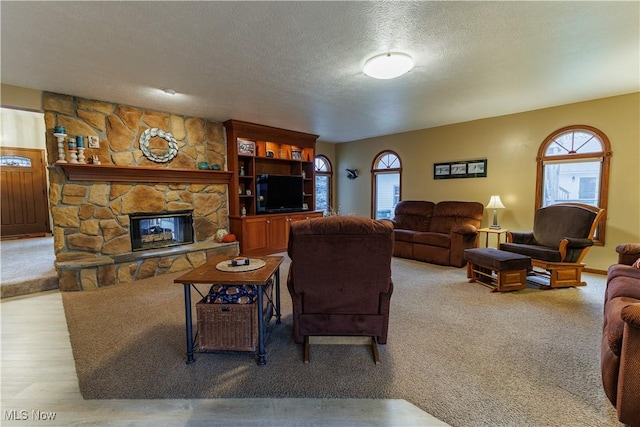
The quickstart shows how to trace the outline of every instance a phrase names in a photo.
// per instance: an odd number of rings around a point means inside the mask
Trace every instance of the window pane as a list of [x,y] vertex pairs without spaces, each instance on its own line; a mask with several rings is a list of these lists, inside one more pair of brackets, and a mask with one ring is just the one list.
[[595,206],[599,206],[598,196],[600,187],[600,174],[601,164],[598,160],[588,162],[572,162],[548,164],[544,165],[543,206],[548,206],[556,203],[567,202],[577,202]]
[[375,210],[375,219],[390,219],[393,215],[394,210],[399,198],[400,174],[398,173],[377,173],[375,176],[376,181],[375,186],[376,191]]
[[18,156],[9,155],[5,156],[0,156],[0,165],[4,166],[25,167],[31,167],[31,161],[29,158]]
[[603,151],[602,143],[598,137],[592,133],[581,131],[572,131],[560,135],[553,140],[548,146],[545,155],[549,156],[560,155],[564,155],[578,153],[582,154],[587,153],[598,153]]
[[398,168],[400,167],[400,163],[398,158],[395,154],[388,153],[381,156],[379,161],[376,167],[376,169],[381,169]]
[[329,183],[330,181],[328,176],[320,175],[316,175],[316,192],[315,197],[316,209],[319,210],[328,211],[329,207]]
[[321,157],[316,157],[315,160],[315,170],[318,172],[328,172],[329,170],[328,166],[325,160]]

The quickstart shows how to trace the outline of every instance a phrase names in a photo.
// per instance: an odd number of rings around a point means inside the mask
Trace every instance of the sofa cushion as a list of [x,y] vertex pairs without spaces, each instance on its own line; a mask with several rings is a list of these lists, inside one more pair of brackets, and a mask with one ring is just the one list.
[[427,232],[419,232],[415,233],[413,242],[416,244],[420,244],[445,248],[449,248],[451,241],[450,234]]
[[395,227],[401,229],[408,229],[418,231],[429,231],[433,210],[435,205],[433,202],[425,201],[400,201],[396,206],[394,213],[394,219]]
[[561,262],[561,255],[559,251],[548,247],[536,245],[531,245],[508,243],[500,243],[500,250],[517,253],[519,254],[528,256],[534,259],[550,262]]
[[483,216],[484,206],[480,203],[474,202],[448,201],[438,202],[434,209],[429,231],[439,233],[450,233],[453,227],[463,224],[470,224],[479,229]]
[[542,208],[537,211],[534,220],[533,232],[535,240],[539,245],[558,248],[561,240],[567,237],[587,238],[596,214],[588,209],[572,206],[559,206],[551,205],[552,209]]
[[418,232],[416,231],[404,229],[395,229],[394,232],[394,240],[397,241],[409,242],[413,242],[414,238],[414,237]]

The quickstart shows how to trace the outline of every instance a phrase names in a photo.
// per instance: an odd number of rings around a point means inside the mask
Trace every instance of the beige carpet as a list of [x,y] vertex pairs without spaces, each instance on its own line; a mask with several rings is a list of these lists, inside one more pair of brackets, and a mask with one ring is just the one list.
[[53,237],[39,237],[22,239],[4,240],[0,241],[0,297],[5,298],[34,293],[58,288],[58,278],[55,268],[55,253],[53,247]]
[[291,338],[291,300],[284,285],[282,289],[283,324],[272,329],[267,344],[267,366],[258,367],[249,353],[196,354],[196,364],[185,365],[183,286],[172,283],[178,273],[87,292],[62,294],[81,391],[86,399],[273,397],[403,398],[453,426],[487,425],[542,426],[598,426],[617,425],[615,415],[602,390],[599,369],[599,357],[604,277],[587,274],[588,287],[543,291],[534,288],[506,294],[491,293],[488,288],[467,282],[465,269],[437,266],[396,258],[392,264],[394,284],[388,345],[380,346],[382,364],[374,365],[368,346],[312,345],[310,365],[302,364],[302,349]]

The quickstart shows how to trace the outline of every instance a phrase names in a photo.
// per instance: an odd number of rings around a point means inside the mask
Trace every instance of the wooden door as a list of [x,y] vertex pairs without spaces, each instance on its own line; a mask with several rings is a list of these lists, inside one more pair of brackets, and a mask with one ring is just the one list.
[[25,148],[0,147],[0,202],[1,211],[0,216],[1,222],[0,233],[2,237],[34,235],[32,236],[42,236],[50,231],[46,185],[45,162],[44,150]]

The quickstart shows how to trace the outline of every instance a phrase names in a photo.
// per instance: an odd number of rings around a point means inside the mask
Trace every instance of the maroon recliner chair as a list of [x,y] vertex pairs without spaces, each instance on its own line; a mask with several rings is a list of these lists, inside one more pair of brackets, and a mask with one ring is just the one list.
[[345,216],[334,216],[293,222],[290,230],[288,252],[291,262],[287,284],[293,305],[293,331],[295,342],[304,343],[304,362],[309,362],[309,336],[370,336],[374,359],[379,364],[379,357],[376,343],[385,344],[387,340],[390,300],[393,290],[391,275],[391,262],[393,251],[393,232],[391,224],[363,217]]

